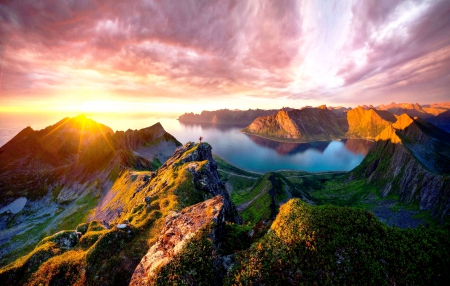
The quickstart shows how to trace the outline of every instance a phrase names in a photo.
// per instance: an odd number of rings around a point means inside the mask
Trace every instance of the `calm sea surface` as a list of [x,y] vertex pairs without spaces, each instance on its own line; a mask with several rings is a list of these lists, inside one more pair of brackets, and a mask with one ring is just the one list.
[[[317,142],[302,144],[277,142],[254,136],[249,136],[238,131],[246,126],[230,125],[192,124],[184,124],[177,121],[177,116],[160,116],[141,114],[130,114],[114,115],[96,114],[89,116],[98,122],[109,126],[114,130],[141,129],[152,125],[159,121],[166,131],[173,135],[183,144],[189,141],[198,141],[199,136],[203,136],[203,140],[213,146],[213,153],[223,158],[230,163],[241,168],[252,171],[262,173],[279,170],[298,170],[314,172],[327,171],[348,171],[360,164],[372,143],[364,140],[352,140]],[[46,115],[38,114],[31,115],[9,114],[0,114],[0,146],[2,146],[24,128],[30,125],[33,129],[38,130],[55,123],[66,116],[55,114]]]

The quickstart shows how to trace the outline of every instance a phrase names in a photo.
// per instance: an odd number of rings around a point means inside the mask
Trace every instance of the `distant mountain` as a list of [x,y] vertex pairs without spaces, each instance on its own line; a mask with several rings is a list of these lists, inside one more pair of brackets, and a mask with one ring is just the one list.
[[350,178],[367,178],[367,183],[376,185],[384,197],[391,194],[398,195],[401,201],[408,203],[417,202],[422,210],[430,210],[434,217],[442,218],[450,212],[450,193],[448,192],[450,184],[450,139],[450,135],[431,124],[421,119],[414,119],[404,114],[397,117],[397,121],[384,129],[379,135],[361,164],[351,172]]
[[365,109],[359,106],[359,107],[351,110],[347,112],[347,116],[348,130],[345,136],[347,137],[354,138],[373,139],[385,128],[396,120],[394,115],[388,112],[371,109]]
[[346,122],[325,107],[320,108],[309,108],[290,110],[279,110],[276,114],[269,116],[263,116],[256,119],[248,126],[242,130],[242,132],[256,135],[271,139],[286,141],[304,142],[324,140],[335,139],[341,139],[347,128]]
[[278,111],[276,115],[261,117],[257,118],[248,126],[242,130],[242,132],[280,141],[307,142],[325,140],[352,138],[374,139],[384,128],[395,121],[395,116],[387,111],[382,111],[371,109],[365,109],[361,106],[343,113],[339,116],[333,111],[324,106],[320,108],[307,108],[291,110],[287,111],[283,110]]
[[449,109],[449,108],[445,103],[439,104],[428,105],[422,106],[417,103],[397,103],[393,102],[388,105],[381,105],[375,108],[378,110],[385,110],[397,115],[400,115],[405,113],[412,117],[416,117],[424,119],[431,118],[438,115],[443,112]]
[[256,117],[271,115],[277,112],[277,110],[262,110],[260,109],[238,110],[220,109],[222,110],[210,111],[202,111],[201,114],[187,113],[182,115],[177,119],[181,122],[190,123],[202,123],[235,124],[249,125]]
[[448,111],[443,112],[438,115],[434,117],[428,118],[426,120],[436,126],[445,131],[450,133],[450,110],[446,110]]

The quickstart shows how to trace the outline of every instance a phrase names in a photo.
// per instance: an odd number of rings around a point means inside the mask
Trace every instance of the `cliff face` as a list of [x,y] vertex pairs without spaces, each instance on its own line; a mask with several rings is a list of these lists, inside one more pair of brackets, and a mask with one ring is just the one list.
[[450,157],[450,137],[433,126],[419,119],[413,119],[404,113],[394,124],[388,126],[377,137],[367,156],[360,165],[351,172],[354,178],[367,178],[367,183],[377,185],[383,195],[396,194],[400,196],[400,200],[406,203],[418,202],[421,209],[431,211],[433,216],[441,219],[449,213],[450,207],[450,182],[448,161]]
[[300,142],[325,140],[342,138],[346,130],[346,124],[331,111],[324,108],[306,108],[301,110],[280,110],[275,115],[263,117],[259,117],[248,126],[242,130],[245,133],[253,134],[265,137],[290,141],[296,141]]

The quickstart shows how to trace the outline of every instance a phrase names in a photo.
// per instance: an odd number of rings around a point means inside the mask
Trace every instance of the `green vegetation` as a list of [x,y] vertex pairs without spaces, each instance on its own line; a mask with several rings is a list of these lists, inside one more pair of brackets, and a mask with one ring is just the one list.
[[307,283],[316,284],[374,284],[378,285],[399,284],[415,284],[419,282],[425,284],[445,284],[450,278],[450,256],[449,229],[439,228],[422,228],[401,230],[397,228],[391,228],[378,221],[372,214],[363,210],[336,206],[311,206],[298,199],[293,199],[283,206],[270,231],[259,241],[252,245],[250,249],[239,254],[236,264],[225,284],[234,285],[262,284],[267,285],[283,284],[287,285]]
[[255,179],[261,177],[261,174],[256,173],[247,171],[239,168],[230,164],[220,157],[216,155],[213,155],[214,160],[217,162],[218,169],[222,171],[227,172],[233,173],[238,175],[250,177]]
[[[82,235],[79,241],[74,230],[60,232],[45,238],[34,248],[30,247],[23,249],[21,253],[12,253],[11,255],[26,255],[4,267],[0,271],[0,281],[13,285],[20,279],[19,284],[78,284],[101,285],[119,285],[128,284],[134,270],[151,245],[156,241],[164,225],[166,216],[171,212],[179,210],[184,207],[204,200],[211,196],[204,192],[196,189],[193,182],[193,174],[189,171],[194,167],[196,172],[201,173],[207,161],[182,163],[182,159],[194,152],[198,145],[193,145],[181,158],[177,158],[168,165],[159,170],[156,178],[148,171],[121,170],[117,168],[113,173],[113,177],[117,176],[113,188],[118,195],[111,199],[106,207],[121,202],[123,206],[123,210],[119,216],[111,222],[112,226],[126,221],[130,222],[125,228],[119,229],[115,227],[107,229],[98,221],[83,223],[91,210],[98,202],[98,198],[88,194],[71,203],[67,208],[76,208],[77,212],[63,218],[56,228],[65,227],[79,231]],[[39,233],[50,224],[53,218],[49,218],[43,224],[32,229]],[[136,192],[136,189],[145,185],[148,189]],[[20,234],[13,239],[21,239]],[[32,235],[36,238],[36,234],[27,233]],[[203,246],[204,240],[200,240]]]
[[162,267],[155,278],[155,285],[214,285],[214,275],[215,269],[214,260],[217,256],[214,250],[212,240],[207,236],[211,232],[212,226],[209,226],[202,229],[197,232],[194,237],[190,239],[179,253],[167,264]]

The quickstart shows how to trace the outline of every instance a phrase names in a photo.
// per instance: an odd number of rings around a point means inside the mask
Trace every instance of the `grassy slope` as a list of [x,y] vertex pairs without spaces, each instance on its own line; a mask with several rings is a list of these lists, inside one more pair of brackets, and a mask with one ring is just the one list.
[[[166,169],[160,170],[159,175],[150,181],[151,194],[143,191],[138,192],[130,200],[130,194],[134,192],[134,188],[127,191],[126,186],[122,186],[122,200],[126,202],[122,214],[117,218],[116,223],[126,220],[130,221],[130,226],[126,230],[114,228],[107,230],[102,228],[101,231],[89,229],[82,237],[80,242],[70,251],[52,242],[47,238],[30,253],[14,262],[0,269],[0,281],[5,281],[9,284],[23,284],[56,283],[69,284],[76,283],[120,285],[127,284],[136,266],[152,244],[156,241],[165,221],[165,217],[171,212],[179,210],[186,206],[203,200],[205,196],[198,196],[193,188],[189,183],[193,176],[185,169],[190,163],[181,163],[179,157]],[[144,197],[151,195],[151,202],[148,208],[144,202]],[[207,161],[197,162],[197,168],[201,168]],[[193,151],[197,146],[193,146],[185,155]],[[117,182],[123,182],[120,177],[125,175],[121,173]],[[66,271],[65,275],[60,275],[62,270]],[[71,221],[67,226],[72,226]]]
[[358,209],[326,205],[322,206],[312,206],[294,198],[282,207],[269,232],[259,241],[255,243],[247,250],[240,253],[226,284],[233,285],[247,285],[256,284],[267,285],[284,284],[288,285],[309,284],[371,284],[375,285],[404,284],[445,284],[450,278],[448,270],[450,263],[449,229],[441,228],[432,228],[402,229],[388,227],[377,220],[371,213]]

